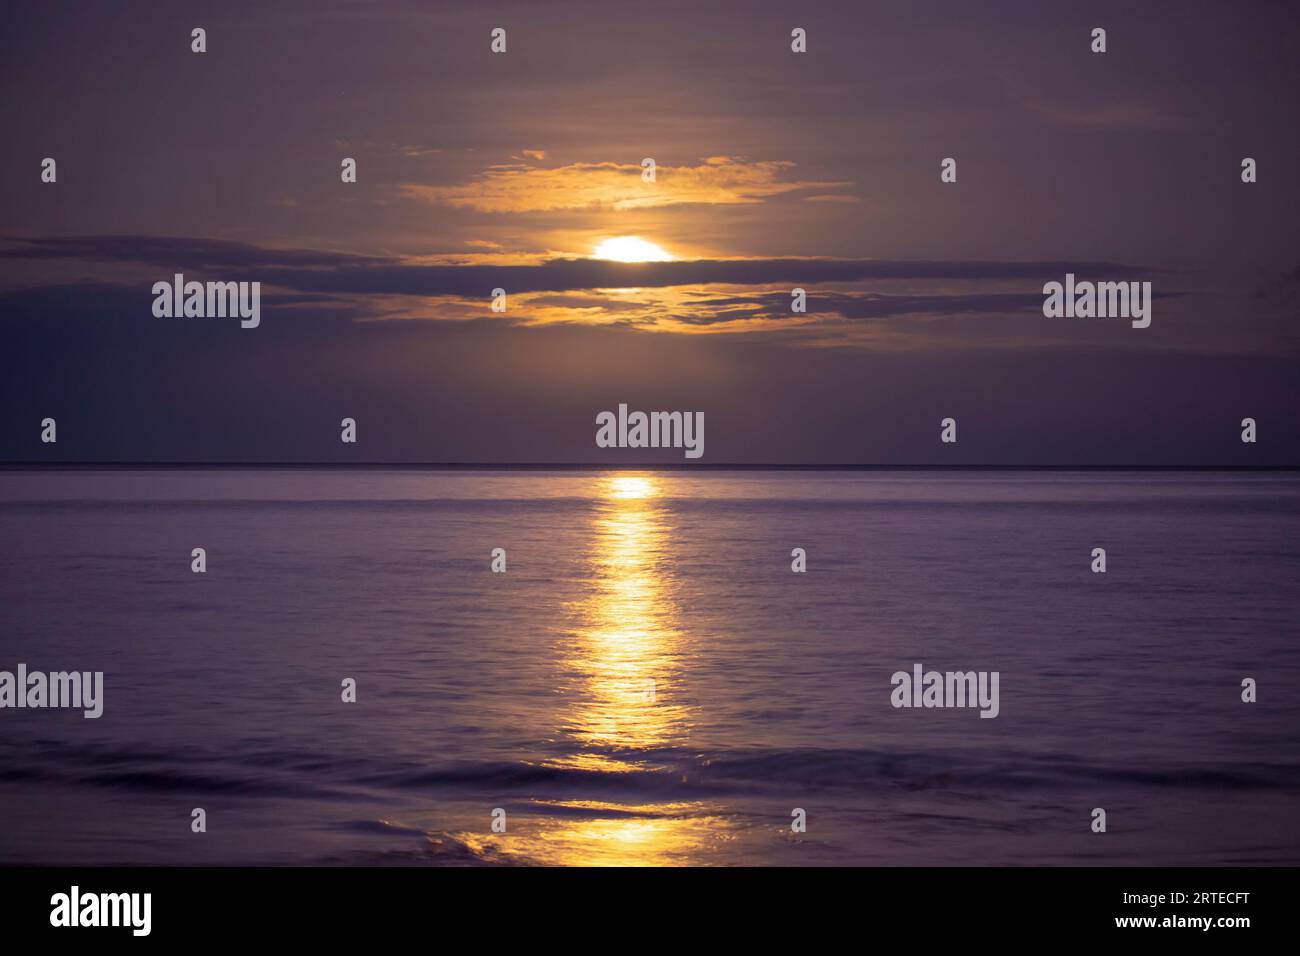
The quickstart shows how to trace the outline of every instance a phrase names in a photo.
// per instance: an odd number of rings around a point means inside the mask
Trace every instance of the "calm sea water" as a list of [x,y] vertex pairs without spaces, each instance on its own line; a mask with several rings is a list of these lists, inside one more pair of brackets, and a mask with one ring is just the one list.
[[[0,670],[103,670],[105,713],[0,710],[0,863],[543,864],[1300,864],[1300,475],[1126,473],[218,471],[0,473]],[[890,676],[920,661],[927,669],[1000,671],[1000,717],[981,720],[973,709],[893,709]],[[1089,572],[1092,548],[1107,548],[1107,574]],[[1107,809],[1108,833],[1090,833],[1092,808]],[[791,548],[807,549],[808,573],[791,573]],[[1242,677],[1258,680],[1258,703],[1240,701]],[[207,574],[190,572],[193,547],[207,549]],[[207,810],[208,833],[190,832],[192,808]],[[492,549],[507,550],[507,573],[489,572]],[[358,702],[341,702],[343,678],[356,679]],[[793,809],[806,810],[807,833],[790,832]],[[494,809],[506,811],[506,833],[491,831]]]

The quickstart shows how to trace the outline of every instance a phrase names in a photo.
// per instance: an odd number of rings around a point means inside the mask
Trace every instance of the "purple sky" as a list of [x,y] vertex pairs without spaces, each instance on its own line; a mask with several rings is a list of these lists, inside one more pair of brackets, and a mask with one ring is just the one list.
[[[1300,180],[1295,175],[1300,8],[1291,3],[592,3],[177,3],[8,5],[0,16],[7,94],[1,101],[0,321],[4,321],[0,460],[570,462],[681,461],[681,453],[597,449],[594,416],[623,402],[635,408],[703,411],[708,424],[705,463],[1300,464]],[[1092,280],[1150,281],[1155,295],[1150,329],[1123,320],[1044,318],[1042,285],[1070,273]],[[178,272],[188,279],[262,282],[262,323],[153,316],[151,286]],[[626,235],[654,243],[675,261],[629,264],[589,258],[600,241]],[[940,445],[939,419],[958,419],[959,443]],[[359,444],[338,442],[343,416],[358,419]],[[59,444],[41,444],[39,422],[58,419]],[[790,313],[792,287],[808,289],[808,313]],[[1242,444],[1239,422],[1258,419],[1259,443]],[[507,53],[489,51],[492,28],[507,29]],[[1242,157],[1258,161],[1258,183],[1241,182]],[[357,159],[358,182],[340,182],[342,158]],[[1107,29],[1107,53],[1090,52],[1092,28]],[[806,29],[808,53],[790,52],[792,28]],[[41,183],[42,158],[57,159],[57,183]],[[190,52],[192,28],[207,30],[207,53]],[[940,182],[942,158],[957,159],[957,182]],[[506,313],[489,309],[495,287],[509,293]],[[641,182],[642,158],[655,158],[656,183]]]

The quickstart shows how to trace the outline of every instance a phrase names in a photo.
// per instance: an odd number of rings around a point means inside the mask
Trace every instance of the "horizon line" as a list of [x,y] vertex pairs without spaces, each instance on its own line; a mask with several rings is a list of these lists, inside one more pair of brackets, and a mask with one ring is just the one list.
[[319,469],[371,470],[461,470],[574,471],[661,470],[684,471],[1090,471],[1209,471],[1244,472],[1300,471],[1300,464],[1246,465],[1119,464],[1115,465],[1081,464],[885,464],[857,463],[740,463],[632,462],[620,464],[575,463],[397,462],[348,462],[326,461],[304,462],[226,461],[0,461],[0,471],[84,470],[182,470],[195,469],[296,470]]

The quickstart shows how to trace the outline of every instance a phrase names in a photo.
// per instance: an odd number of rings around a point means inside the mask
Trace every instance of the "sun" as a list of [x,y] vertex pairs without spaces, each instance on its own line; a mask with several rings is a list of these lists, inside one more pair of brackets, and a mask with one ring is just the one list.
[[635,236],[622,236],[603,240],[594,248],[592,258],[622,262],[665,262],[674,259],[670,254],[656,244]]

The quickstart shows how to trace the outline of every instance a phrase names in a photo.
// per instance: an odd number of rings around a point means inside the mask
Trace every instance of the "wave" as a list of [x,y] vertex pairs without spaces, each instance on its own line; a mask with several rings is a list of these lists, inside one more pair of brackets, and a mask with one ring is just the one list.
[[19,748],[9,745],[0,750],[0,782],[25,783],[37,781],[160,793],[211,793],[255,797],[362,799],[389,791],[415,793],[478,792],[534,798],[595,796],[661,800],[780,795],[797,786],[802,793],[854,793],[1023,790],[1047,791],[1107,784],[1139,788],[1173,788],[1220,791],[1300,791],[1300,763],[1269,762],[1201,763],[1155,761],[1098,763],[1059,753],[953,750],[908,751],[879,749],[765,749],[712,753],[676,749],[559,753],[540,759],[429,763],[400,757],[330,756],[308,752],[251,748],[230,754],[184,749],[107,747],[42,741]]

